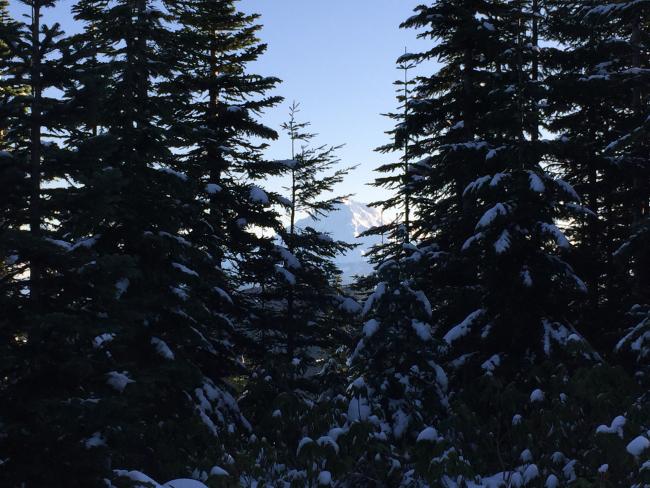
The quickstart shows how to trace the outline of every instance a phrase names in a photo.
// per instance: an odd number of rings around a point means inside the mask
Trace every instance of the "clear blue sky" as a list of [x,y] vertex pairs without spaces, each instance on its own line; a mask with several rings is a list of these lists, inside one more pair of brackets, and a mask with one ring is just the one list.
[[[298,101],[302,108],[301,116],[312,123],[312,130],[320,135],[315,142],[321,144],[346,145],[339,153],[344,164],[360,166],[339,188],[340,193],[355,193],[358,201],[369,202],[382,197],[382,193],[366,184],[374,179],[373,168],[391,158],[374,153],[374,148],[389,141],[384,131],[391,129],[391,122],[379,114],[393,110],[396,104],[393,81],[401,75],[395,68],[395,60],[404,50],[415,51],[423,48],[426,43],[417,40],[415,31],[399,29],[399,24],[411,14],[412,10],[422,0],[241,0],[240,7],[243,11],[261,13],[261,39],[268,44],[268,52],[250,69],[262,75],[277,76],[283,80],[276,93],[286,98],[286,102],[264,115],[264,122],[277,130],[286,117],[288,106],[292,100]],[[58,20],[66,31],[76,30],[68,12],[73,0],[60,0],[55,9],[48,9],[46,21]],[[288,157],[289,145],[285,138],[273,143],[268,154],[270,158],[284,159]],[[10,8],[14,14],[23,9],[15,0],[11,0]]]

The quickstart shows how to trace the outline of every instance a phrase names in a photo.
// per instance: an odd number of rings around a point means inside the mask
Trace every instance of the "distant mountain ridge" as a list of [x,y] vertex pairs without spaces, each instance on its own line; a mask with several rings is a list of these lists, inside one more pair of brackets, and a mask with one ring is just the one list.
[[381,211],[351,199],[346,199],[337,209],[318,221],[308,217],[297,221],[296,225],[300,228],[311,227],[318,231],[330,234],[333,239],[361,245],[336,259],[336,263],[343,273],[343,279],[345,283],[350,283],[355,275],[366,275],[372,273],[372,267],[364,256],[372,246],[381,242],[381,236],[374,236],[359,238],[360,234],[369,229],[382,224],[382,218]]

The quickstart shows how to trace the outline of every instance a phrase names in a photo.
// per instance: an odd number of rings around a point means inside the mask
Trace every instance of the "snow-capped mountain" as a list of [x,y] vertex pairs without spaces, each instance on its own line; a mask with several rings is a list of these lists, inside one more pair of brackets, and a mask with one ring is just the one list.
[[358,238],[360,234],[369,228],[381,225],[382,221],[381,211],[351,199],[346,199],[339,208],[320,220],[305,218],[296,222],[297,226],[302,228],[311,227],[320,232],[326,232],[334,239],[361,245],[337,259],[337,264],[342,271],[344,282],[351,282],[354,275],[365,275],[370,273],[372,269],[365,256],[370,247],[380,242],[382,237],[377,236]]

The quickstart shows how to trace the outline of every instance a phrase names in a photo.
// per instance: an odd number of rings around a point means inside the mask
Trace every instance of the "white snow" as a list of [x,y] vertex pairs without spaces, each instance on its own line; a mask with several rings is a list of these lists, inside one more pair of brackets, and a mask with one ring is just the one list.
[[536,402],[540,402],[544,400],[545,396],[544,392],[540,389],[536,389],[531,393],[530,397],[530,401],[533,403]]
[[249,195],[252,202],[263,204],[268,204],[269,200],[268,196],[265,191],[258,187],[253,186],[251,189]]
[[280,246],[276,246],[276,250],[280,255],[285,262],[287,267],[294,270],[301,269],[302,265],[301,264],[294,254],[290,252],[287,248]]
[[461,129],[465,127],[465,124],[462,120],[458,122],[448,129],[451,130],[449,131]]
[[102,348],[105,343],[111,342],[115,338],[115,334],[111,333],[103,333],[103,334],[96,336],[93,340],[93,347],[96,349]]
[[164,358],[168,360],[172,360],[176,357],[167,344],[161,339],[157,337],[151,337],[151,343],[154,347],[157,353]]
[[433,427],[427,427],[419,433],[417,437],[416,442],[420,442],[424,441],[435,442],[439,439],[438,431]]
[[484,237],[484,232],[480,232],[468,238],[463,244],[461,249],[462,251],[466,251],[473,243],[479,240]]
[[607,473],[609,469],[609,465],[607,464],[603,464],[598,468],[598,472],[602,474]]
[[495,354],[492,356],[481,365],[481,367],[485,372],[486,370],[486,374],[491,375],[494,371],[500,364],[501,360],[499,354]]
[[367,399],[363,397],[353,397],[350,401],[348,408],[348,420],[353,422],[356,421],[363,421],[367,420],[370,414],[370,408],[368,404]]
[[557,245],[562,248],[567,249],[571,247],[569,242],[565,235],[560,231],[558,227],[551,223],[539,222],[539,226],[542,232],[546,234],[550,234],[554,239]]
[[182,180],[183,181],[187,181],[188,179],[187,175],[185,174],[167,167],[161,167],[157,169],[159,170],[159,171],[176,177]]
[[190,479],[179,479],[173,480],[168,482],[163,485],[163,488],[207,488],[206,485],[196,480]]
[[489,186],[494,187],[500,184],[502,180],[510,176],[509,174],[499,172],[501,173],[496,173],[492,178],[492,179]]
[[364,336],[368,338],[373,336],[377,331],[379,328],[380,324],[377,320],[373,319],[371,319],[366,322],[363,326],[363,330]]
[[211,468],[210,472],[210,476],[228,476],[229,474],[226,470],[216,465]]
[[335,258],[335,262],[341,270],[344,283],[352,283],[354,275],[370,275],[373,271],[373,266],[368,260],[368,251],[373,245],[380,244],[382,239],[380,235],[376,235],[360,237],[360,234],[372,228],[386,224],[393,220],[394,216],[392,211],[382,212],[379,208],[371,207],[363,203],[347,198],[331,212],[321,218],[306,217],[297,221],[296,226],[300,229],[313,228],[318,234],[318,238],[328,242],[335,240],[358,244],[356,248],[339,255]]
[[56,239],[49,238],[45,238],[44,240],[63,249],[67,250],[65,251],[69,251],[72,249],[72,245],[69,243],[65,241]]
[[280,274],[289,285],[295,285],[296,283],[296,278],[294,274],[290,272],[285,268],[278,265],[275,265],[274,267],[276,271]]
[[552,474],[550,474],[547,478],[544,487],[547,488],[558,488],[559,486],[559,480],[556,475]]
[[621,438],[623,438],[623,428],[626,423],[626,418],[623,416],[617,416],[611,422],[610,426],[605,425],[601,425],[597,427],[596,432],[598,434],[617,434]]
[[522,421],[522,415],[519,414],[515,414],[512,419],[512,424],[513,426],[520,425]]
[[361,305],[357,301],[350,297],[346,297],[339,306],[340,309],[346,313],[355,314],[359,313],[362,309]]
[[415,293],[416,298],[423,306],[425,312],[430,318],[432,315],[432,307],[430,302],[423,291],[419,290]]
[[300,441],[297,448],[296,455],[299,455],[301,450],[307,445],[312,443],[315,441],[309,437],[303,437]]
[[520,455],[520,460],[525,463],[527,463],[531,462],[533,458],[532,453],[529,449],[524,449]]
[[458,339],[466,335],[469,331],[474,322],[485,313],[485,309],[479,309],[469,314],[460,324],[455,326],[445,334],[443,338],[446,343],[451,344]]
[[495,243],[494,242],[494,247],[497,254],[502,254],[508,250],[511,243],[509,230],[504,229],[499,237]]
[[135,381],[128,377],[128,372],[125,371],[121,372],[114,371],[107,373],[107,384],[112,387],[119,392],[123,392],[127,385]]
[[539,175],[532,171],[528,171],[529,177],[529,184],[531,191],[539,193],[543,193],[545,190],[545,186],[542,180]]
[[650,447],[650,441],[644,436],[640,435],[631,441],[626,447],[627,452],[636,457],[639,457],[644,451]]
[[318,480],[319,485],[324,486],[330,486],[332,482],[332,476],[330,472],[328,471],[323,471],[319,473]]
[[539,472],[538,468],[535,464],[532,464],[528,465],[523,474],[523,478],[524,484],[527,484],[534,479],[535,479],[539,476]]
[[328,434],[317,439],[316,443],[320,446],[331,446],[337,455],[339,452],[339,447],[335,440],[331,437]]
[[381,282],[377,284],[377,285],[374,291],[366,300],[362,311],[362,315],[366,315],[370,310],[375,302],[382,297],[386,290],[386,282]]
[[106,442],[100,432],[95,432],[92,436],[84,441],[85,448],[88,449],[105,446]]
[[101,236],[102,235],[97,235],[91,237],[85,238],[78,241],[75,244],[71,245],[70,250],[75,250],[80,248],[84,248],[88,249],[94,246]]
[[498,203],[485,212],[477,224],[476,227],[477,230],[487,227],[500,215],[508,215],[508,209],[507,204]]
[[184,301],[187,301],[189,298],[189,294],[183,288],[179,287],[171,287],[171,289],[172,293],[176,295],[179,298]]
[[219,185],[215,183],[208,183],[205,188],[205,190],[207,193],[212,195],[218,193],[222,191],[222,187]]
[[420,339],[425,342],[430,341],[432,337],[431,333],[431,329],[430,325],[420,321],[413,319],[411,323],[412,328]]
[[180,263],[174,262],[172,264],[171,262],[173,268],[177,269],[183,273],[189,275],[199,277],[198,273],[184,265]]
[[116,299],[120,299],[125,292],[127,291],[130,284],[130,280],[127,278],[121,278],[116,282],[115,286],[116,290],[116,294],[115,295]]
[[136,482],[145,483],[145,485],[135,485],[135,488],[142,488],[152,486],[156,488],[160,487],[159,483],[155,482],[153,479],[141,472],[135,470],[129,471],[117,469],[112,472],[119,477],[127,478],[131,480]]
[[404,434],[410,422],[410,415],[405,412],[400,408],[392,414],[393,419],[393,434],[397,439],[401,438]]
[[481,177],[480,177],[475,180],[466,186],[463,192],[463,196],[470,192],[478,190],[492,179],[492,175],[486,175]]

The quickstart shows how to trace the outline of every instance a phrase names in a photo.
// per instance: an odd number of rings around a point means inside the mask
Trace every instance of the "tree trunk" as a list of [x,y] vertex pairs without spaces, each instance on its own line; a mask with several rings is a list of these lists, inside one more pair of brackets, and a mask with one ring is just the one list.
[[[31,182],[30,189],[30,207],[29,211],[30,231],[36,244],[42,236],[41,221],[42,221],[40,196],[41,190],[41,96],[42,89],[41,84],[40,20],[40,0],[34,0],[32,7],[31,32],[32,38],[31,85],[32,93],[30,138],[31,136],[30,173]],[[37,307],[41,299],[42,275],[42,265],[40,256],[35,251],[30,264],[30,298]]]

